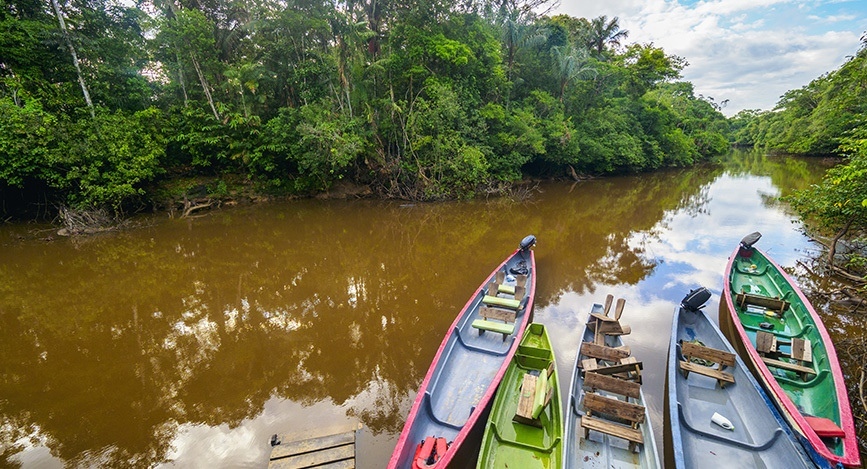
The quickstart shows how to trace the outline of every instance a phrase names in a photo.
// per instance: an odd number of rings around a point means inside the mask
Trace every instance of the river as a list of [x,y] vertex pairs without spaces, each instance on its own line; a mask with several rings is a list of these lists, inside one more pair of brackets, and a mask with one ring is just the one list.
[[[644,388],[658,442],[662,442],[664,370],[673,308],[690,289],[703,284],[715,294],[706,308],[715,319],[727,257],[744,235],[757,230],[764,234],[759,246],[800,278],[809,274],[802,266],[818,256],[818,249],[802,232],[795,214],[775,198],[819,181],[829,163],[820,160],[766,156],[760,152],[735,152],[720,161],[692,168],[573,182],[543,182],[524,200],[505,198],[419,204],[372,200],[292,200],[216,210],[191,219],[171,219],[162,214],[137,217],[131,229],[83,238],[60,238],[50,226],[35,224],[0,224],[0,465],[31,467],[97,466],[129,467],[266,467],[272,434],[317,434],[358,424],[357,467],[384,468],[420,383],[452,319],[487,274],[529,234],[537,235],[538,281],[535,320],[546,324],[555,347],[564,393],[583,325],[591,306],[609,294],[627,300],[623,319],[634,331],[624,339],[644,365]],[[863,330],[863,325],[831,317],[831,336]]]

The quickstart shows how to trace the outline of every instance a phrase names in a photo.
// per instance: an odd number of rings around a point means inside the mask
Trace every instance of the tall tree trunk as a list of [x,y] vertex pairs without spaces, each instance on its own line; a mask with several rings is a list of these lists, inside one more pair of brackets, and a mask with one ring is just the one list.
[[180,58],[179,53],[175,52],[177,64],[178,64],[178,78],[182,89],[184,100],[184,107],[188,107],[188,96],[186,88],[185,79],[183,71],[183,65]]
[[52,5],[57,17],[62,34],[72,57],[73,63],[77,73],[79,83],[82,89],[83,95],[92,117],[95,117],[94,107],[80,67],[79,61],[73,44],[66,28],[65,22],[57,0],[52,0]]
[[196,59],[195,55],[191,50],[190,56],[195,69],[197,73],[206,96],[209,104],[216,119],[220,121],[220,117],[215,107],[208,83],[207,83],[197,59]]

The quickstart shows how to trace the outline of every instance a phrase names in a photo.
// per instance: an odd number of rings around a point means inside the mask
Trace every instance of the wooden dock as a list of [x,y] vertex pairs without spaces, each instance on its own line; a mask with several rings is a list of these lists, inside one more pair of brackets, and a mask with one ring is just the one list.
[[330,469],[355,469],[355,450],[356,432],[360,429],[360,425],[336,429],[332,429],[329,433],[322,436],[311,437],[309,432],[301,434],[273,435],[271,439],[272,450],[269,463],[269,469],[301,469],[305,468]]

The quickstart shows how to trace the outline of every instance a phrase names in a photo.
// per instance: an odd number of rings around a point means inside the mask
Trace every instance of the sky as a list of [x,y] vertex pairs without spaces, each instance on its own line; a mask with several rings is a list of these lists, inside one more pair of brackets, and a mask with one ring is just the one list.
[[562,14],[591,19],[604,15],[609,18],[618,17],[621,28],[630,32],[625,43],[652,43],[669,54],[684,57],[689,64],[682,72],[682,79],[693,83],[696,95],[711,97],[717,103],[728,102],[722,110],[725,115],[731,116],[744,109],[771,110],[786,91],[803,88],[811,81],[838,68],[859,50],[861,37],[867,29],[867,0],[562,0],[549,15]]

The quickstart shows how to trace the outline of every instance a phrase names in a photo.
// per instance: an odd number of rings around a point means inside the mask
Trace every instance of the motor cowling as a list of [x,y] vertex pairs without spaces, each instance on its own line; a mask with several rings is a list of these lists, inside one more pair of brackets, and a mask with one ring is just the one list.
[[711,297],[711,292],[705,287],[702,286],[692,290],[685,296],[681,302],[681,307],[689,311],[694,312],[700,310]]
[[522,251],[526,251],[532,247],[536,244],[536,237],[533,235],[529,235],[524,238],[523,239],[520,244],[520,250]]
[[756,231],[746,236],[741,240],[740,245],[743,249],[751,249],[753,245],[759,241],[762,236],[760,232]]

